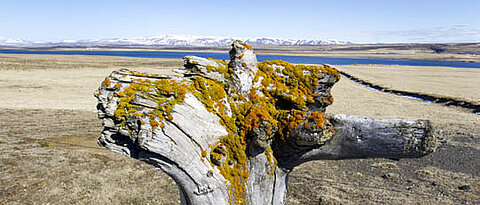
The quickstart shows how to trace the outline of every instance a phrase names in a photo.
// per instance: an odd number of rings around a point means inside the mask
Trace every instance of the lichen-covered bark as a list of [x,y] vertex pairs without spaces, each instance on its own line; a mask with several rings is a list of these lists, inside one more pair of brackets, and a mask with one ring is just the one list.
[[[301,147],[295,148],[296,144],[290,144],[296,152],[282,154],[284,158],[282,166],[287,167],[294,167],[305,162],[315,160],[329,160],[352,159],[375,158],[413,158],[420,157],[433,152],[436,147],[436,139],[432,134],[430,122],[426,120],[404,119],[373,119],[339,114],[328,117],[335,128],[335,135],[328,141],[324,145],[313,148],[306,148],[303,152]],[[302,136],[304,134],[298,133]]]
[[236,40],[230,53],[231,58],[229,62],[192,56],[185,57],[185,66],[177,71],[184,77],[159,76],[124,70],[116,71],[106,78],[95,95],[98,99],[99,118],[103,119],[104,129],[99,140],[100,144],[114,151],[146,161],[160,168],[173,177],[178,184],[183,204],[283,204],[286,196],[288,174],[296,165],[310,160],[379,157],[417,157],[433,151],[429,122],[409,120],[377,120],[338,115],[329,117],[324,115],[326,107],[334,101],[329,89],[341,78],[336,69],[328,66],[293,65],[283,61],[269,61],[258,63],[251,46]]

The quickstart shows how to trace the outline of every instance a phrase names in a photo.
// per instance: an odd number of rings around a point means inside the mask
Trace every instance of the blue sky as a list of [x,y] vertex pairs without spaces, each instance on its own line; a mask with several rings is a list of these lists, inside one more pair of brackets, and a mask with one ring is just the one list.
[[117,37],[135,37],[165,35],[185,35],[245,37],[272,37],[310,39],[334,39],[347,40],[358,43],[430,42],[480,42],[480,0],[345,0],[317,1],[305,0],[285,1],[281,0],[253,1],[246,0],[234,1],[210,1],[206,0],[190,1],[174,0],[168,1],[136,1],[66,0],[62,1],[46,0],[0,0],[0,38],[15,38],[40,41],[58,41],[66,39],[78,40]]

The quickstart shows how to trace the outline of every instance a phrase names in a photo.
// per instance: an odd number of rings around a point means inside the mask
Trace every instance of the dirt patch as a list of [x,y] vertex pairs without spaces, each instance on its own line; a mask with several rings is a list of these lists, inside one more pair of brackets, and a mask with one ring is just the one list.
[[101,128],[101,123],[92,112],[68,110],[8,110],[2,109],[0,113],[0,120],[2,129],[0,133],[0,176],[2,183],[0,187],[0,203],[15,204],[53,203],[64,204],[178,204],[179,197],[175,183],[167,175],[144,163],[109,151],[97,145],[96,140]]

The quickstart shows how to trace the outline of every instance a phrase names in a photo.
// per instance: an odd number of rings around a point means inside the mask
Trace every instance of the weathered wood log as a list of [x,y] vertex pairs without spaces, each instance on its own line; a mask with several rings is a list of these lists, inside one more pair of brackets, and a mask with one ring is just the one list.
[[324,116],[325,108],[334,101],[329,90],[340,78],[336,69],[328,66],[293,65],[283,61],[269,61],[258,63],[251,46],[239,41],[234,41],[229,62],[190,56],[185,57],[184,68],[177,71],[184,76],[178,77],[145,74],[126,70],[115,71],[107,77],[95,94],[98,100],[99,118],[103,119],[103,130],[98,142],[109,149],[147,162],[162,169],[176,181],[179,188],[182,204],[284,204],[287,188],[288,173],[297,165],[312,160],[380,157],[393,158],[419,157],[435,151],[435,139],[431,134],[431,126],[427,120],[371,119],[343,115]]
[[363,118],[339,114],[335,115],[330,118],[334,126],[336,133],[334,137],[322,146],[314,149],[310,149],[295,159],[294,165],[313,160],[327,160],[350,159],[375,158],[414,158],[423,156],[434,151],[436,142],[430,131],[431,127],[430,122],[426,120],[396,119],[375,119]]

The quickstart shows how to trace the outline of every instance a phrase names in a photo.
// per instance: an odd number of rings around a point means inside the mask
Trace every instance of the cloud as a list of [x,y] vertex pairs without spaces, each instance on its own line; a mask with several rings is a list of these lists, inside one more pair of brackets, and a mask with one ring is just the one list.
[[457,26],[453,26],[448,28],[444,27],[437,27],[429,29],[407,30],[391,31],[383,32],[387,35],[395,35],[407,37],[417,37],[438,38],[455,37],[459,37],[466,36],[464,37],[475,36],[479,36],[480,34],[480,30],[466,29],[468,28]]
[[380,31],[364,32],[360,35],[373,37],[374,36],[377,39],[383,39],[382,41],[423,42],[427,43],[432,42],[473,42],[480,42],[480,29],[472,29],[465,25],[454,25],[450,27],[436,27],[420,29],[394,30],[396,31]]

